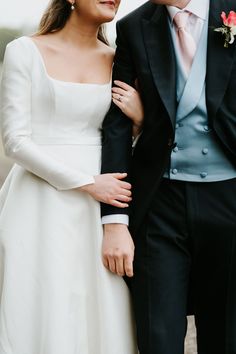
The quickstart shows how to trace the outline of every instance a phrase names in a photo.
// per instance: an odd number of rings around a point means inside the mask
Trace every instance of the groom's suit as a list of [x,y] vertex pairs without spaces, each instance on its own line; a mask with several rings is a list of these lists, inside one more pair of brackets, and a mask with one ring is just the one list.
[[[179,96],[181,81],[174,39],[171,34],[168,13],[165,6],[147,3],[120,21],[117,26],[117,48],[114,67],[114,79],[119,79],[133,85],[137,77],[145,110],[145,118],[143,131],[134,150],[133,157],[131,150],[131,124],[113,104],[104,122],[103,129],[104,134],[102,172],[128,172],[133,186],[133,201],[130,213],[130,229],[134,239],[136,248],[132,289],[137,325],[140,354],[182,354],[188,291],[190,284],[192,292],[191,300],[196,317],[198,333],[198,354],[236,354],[236,348],[236,300],[236,205],[234,196],[236,192],[236,56],[235,43],[224,49],[224,38],[213,29],[222,25],[220,15],[222,11],[228,12],[235,9],[235,2],[231,0],[211,0],[210,5],[206,58],[207,63],[204,91],[199,91],[198,109],[195,116],[201,117],[205,102],[207,125],[212,133],[206,137],[200,134],[202,124],[194,121],[190,108],[187,122],[198,127],[198,135],[192,141],[187,141],[188,151],[195,153],[200,140],[209,145],[213,152],[207,161],[209,174],[199,169],[200,181],[183,174],[178,180],[178,169],[173,167],[179,162],[172,153],[178,151],[178,144],[183,138],[185,144],[188,130],[178,131],[180,124],[187,126],[181,119],[179,112],[195,99],[197,87],[184,105]],[[103,216],[128,212],[110,206],[102,205]],[[192,155],[185,155],[183,150],[184,164],[188,156],[188,167],[196,164]],[[215,164],[211,161],[218,161],[218,169],[214,170]],[[203,155],[208,153],[206,146],[202,151]],[[205,46],[203,40],[199,45]]]

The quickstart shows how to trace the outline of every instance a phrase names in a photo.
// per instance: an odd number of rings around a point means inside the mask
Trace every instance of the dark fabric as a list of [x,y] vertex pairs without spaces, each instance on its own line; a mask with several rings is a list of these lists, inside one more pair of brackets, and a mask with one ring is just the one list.
[[[149,1],[117,23],[117,50],[115,56],[113,78],[122,80],[132,85],[137,77],[145,110],[145,117],[143,131],[131,159],[131,126],[129,121],[113,103],[104,121],[103,130],[102,172],[128,172],[130,180],[133,186],[133,201],[131,209],[131,223],[130,227],[133,234],[136,233],[150,204],[162,176],[168,165],[171,151],[174,145],[175,120],[176,108],[176,73],[174,52],[167,20],[168,15],[165,6],[155,5]],[[236,164],[236,102],[235,98],[236,78],[236,70],[235,43],[224,49],[224,39],[222,35],[214,31],[214,27],[219,27],[222,23],[220,16],[222,11],[228,12],[235,8],[235,0],[210,0],[210,6],[206,89],[207,94],[206,98],[210,125],[221,147],[229,158]],[[127,210],[115,208],[111,206],[102,205],[102,214],[127,213]]]
[[[103,128],[102,173],[111,172],[128,172],[133,188],[133,200],[129,211],[112,207],[107,205],[102,205],[102,215],[130,213],[130,230],[136,243],[135,258],[135,277],[131,284],[136,313],[140,354],[183,354],[183,340],[186,328],[186,316],[189,290],[198,328],[198,354],[236,354],[236,307],[236,295],[235,222],[236,218],[235,181],[200,184],[177,182],[160,182],[169,163],[171,152],[175,143],[176,87],[176,72],[174,52],[168,25],[166,8],[149,1],[117,23],[117,47],[114,64],[113,78],[124,81],[133,86],[137,78],[145,112],[143,131],[131,157],[131,123],[113,103],[104,121]],[[216,139],[228,158],[236,165],[236,58],[235,43],[224,49],[224,37],[213,29],[222,25],[220,15],[223,10],[227,13],[235,8],[235,0],[210,0],[206,88],[206,99],[209,123]]]
[[188,300],[187,296],[190,286],[198,334],[198,354],[236,354],[236,348],[236,223],[236,204],[232,195],[236,195],[236,179],[221,182],[205,183],[196,183],[164,180],[161,183],[140,230],[135,238],[135,248],[134,277],[131,285],[137,325],[140,354],[183,354]]

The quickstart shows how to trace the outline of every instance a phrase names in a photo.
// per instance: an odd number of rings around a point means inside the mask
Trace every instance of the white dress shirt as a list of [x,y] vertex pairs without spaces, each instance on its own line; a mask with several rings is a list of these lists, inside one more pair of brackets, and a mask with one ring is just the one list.
[[187,22],[186,29],[192,36],[195,41],[196,45],[198,45],[204,24],[208,17],[209,9],[209,0],[190,0],[190,1],[186,7],[182,9],[172,6],[167,6],[167,9],[170,17],[171,23],[171,30],[175,31],[175,27],[173,21],[175,16],[178,12],[187,11],[191,13],[189,17]]

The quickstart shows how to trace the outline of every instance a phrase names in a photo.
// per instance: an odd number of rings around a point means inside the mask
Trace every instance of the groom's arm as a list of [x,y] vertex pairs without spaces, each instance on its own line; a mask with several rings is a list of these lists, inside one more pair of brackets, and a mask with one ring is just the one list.
[[[128,276],[133,276],[133,270],[134,244],[127,227],[129,210],[117,208],[113,206],[102,204],[102,212],[104,227],[103,252],[103,262],[106,268],[115,273],[122,276],[126,274]],[[130,167],[132,152],[132,124],[129,120],[113,102],[103,124],[103,138],[102,161],[102,173],[107,173],[117,171],[127,172],[129,177]],[[122,21],[117,23],[117,48],[114,60],[113,75],[113,80],[121,80],[134,87],[136,76],[131,54],[131,48],[127,39],[127,34],[124,29],[124,24]]]
[[[108,173],[118,171],[123,172],[127,172],[129,178],[130,165],[132,153],[132,123],[121,111],[113,102],[111,107],[103,122],[103,138],[102,161],[102,173]],[[135,77],[136,79],[135,70],[131,56],[130,45],[129,45],[120,22],[117,22],[117,38],[116,42],[117,46],[114,62],[113,73],[113,80],[121,80],[134,87]],[[102,204],[102,209],[103,223],[121,223],[128,224],[128,208],[122,209],[113,206]]]

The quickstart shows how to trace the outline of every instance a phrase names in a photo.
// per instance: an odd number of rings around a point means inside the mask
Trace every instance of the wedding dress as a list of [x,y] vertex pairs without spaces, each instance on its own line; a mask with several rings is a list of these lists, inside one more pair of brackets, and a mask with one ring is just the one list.
[[100,215],[100,205],[86,193],[73,189],[94,181],[93,176],[100,173],[101,147],[100,127],[111,101],[111,85],[73,83],[56,80],[48,76],[41,53],[30,37],[21,37],[8,45],[5,55],[1,88],[1,115],[3,140],[6,154],[16,162],[9,174],[0,193],[0,354],[137,354],[129,292],[123,279],[107,271],[102,263],[101,248],[103,233]]

